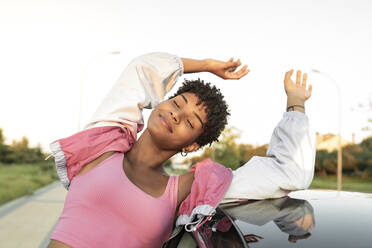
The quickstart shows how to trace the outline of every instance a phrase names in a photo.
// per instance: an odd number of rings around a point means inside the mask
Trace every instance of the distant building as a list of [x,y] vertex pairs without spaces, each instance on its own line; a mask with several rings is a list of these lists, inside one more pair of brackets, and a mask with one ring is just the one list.
[[[316,150],[327,150],[328,152],[332,152],[333,150],[337,150],[338,146],[338,139],[339,135],[330,134],[330,133],[322,135],[317,132],[316,135],[316,144],[317,142]],[[341,136],[341,147],[345,146],[349,144],[353,144],[354,143],[343,139],[342,138]]]

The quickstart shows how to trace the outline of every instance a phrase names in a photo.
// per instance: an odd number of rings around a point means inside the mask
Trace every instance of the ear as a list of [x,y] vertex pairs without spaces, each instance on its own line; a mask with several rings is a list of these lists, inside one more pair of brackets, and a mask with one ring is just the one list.
[[187,146],[182,148],[182,152],[186,152],[187,153],[195,151],[198,149],[199,149],[200,145],[198,143],[194,142],[193,143]]

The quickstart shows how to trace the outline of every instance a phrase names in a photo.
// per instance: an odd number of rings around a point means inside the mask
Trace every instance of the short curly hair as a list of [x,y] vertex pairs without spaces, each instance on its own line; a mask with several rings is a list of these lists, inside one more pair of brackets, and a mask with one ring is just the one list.
[[225,127],[227,123],[227,118],[230,114],[229,112],[227,103],[226,103],[222,94],[219,89],[209,83],[204,83],[204,81],[199,78],[196,80],[187,80],[186,78],[183,84],[171,98],[175,97],[183,93],[189,92],[193,93],[198,97],[199,101],[197,104],[198,105],[202,104],[206,106],[207,118],[207,122],[204,131],[195,141],[202,147],[207,144],[211,145],[214,141],[218,141],[218,138]]

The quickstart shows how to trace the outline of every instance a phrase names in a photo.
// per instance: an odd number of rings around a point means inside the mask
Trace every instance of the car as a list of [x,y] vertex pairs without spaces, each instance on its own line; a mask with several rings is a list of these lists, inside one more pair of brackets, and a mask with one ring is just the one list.
[[372,247],[372,194],[353,192],[318,190],[303,190],[290,193],[287,197],[275,199],[257,200],[236,200],[221,204],[216,209],[216,213],[197,230],[190,233],[183,230],[176,236],[164,244],[163,248],[186,248],[253,247],[273,247],[277,248],[286,247],[333,247],[344,248]]

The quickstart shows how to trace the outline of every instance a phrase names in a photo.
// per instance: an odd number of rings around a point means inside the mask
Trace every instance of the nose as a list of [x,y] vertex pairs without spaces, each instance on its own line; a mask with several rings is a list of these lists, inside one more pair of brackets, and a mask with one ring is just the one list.
[[170,113],[172,121],[173,121],[177,124],[178,124],[180,120],[178,111],[171,111]]

